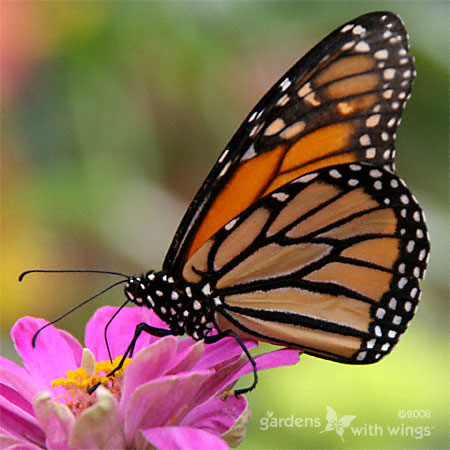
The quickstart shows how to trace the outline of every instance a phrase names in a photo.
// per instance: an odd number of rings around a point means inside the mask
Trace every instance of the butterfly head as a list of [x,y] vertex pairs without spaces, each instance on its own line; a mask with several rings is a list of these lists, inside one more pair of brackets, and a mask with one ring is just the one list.
[[169,327],[175,335],[189,334],[196,339],[202,339],[215,327],[213,302],[206,299],[204,294],[189,286],[175,286],[174,279],[163,271],[159,272],[151,271],[144,275],[129,278],[124,290],[126,296],[130,301],[138,306],[144,306],[153,310]]
[[141,306],[147,304],[150,300],[147,293],[148,287],[148,281],[150,281],[150,276],[153,280],[153,272],[148,272],[147,276],[143,276],[130,277],[126,283],[124,291],[126,296],[129,300],[137,305]]

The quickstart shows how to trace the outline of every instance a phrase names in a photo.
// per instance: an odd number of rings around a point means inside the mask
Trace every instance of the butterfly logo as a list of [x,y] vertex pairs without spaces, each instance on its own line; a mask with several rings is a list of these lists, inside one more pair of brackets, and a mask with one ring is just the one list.
[[335,431],[341,438],[344,443],[343,435],[345,428],[349,427],[351,423],[356,416],[352,415],[345,415],[339,418],[335,410],[331,406],[326,406],[327,410],[326,419],[328,423],[326,424],[325,429],[321,431],[321,433],[326,432]]

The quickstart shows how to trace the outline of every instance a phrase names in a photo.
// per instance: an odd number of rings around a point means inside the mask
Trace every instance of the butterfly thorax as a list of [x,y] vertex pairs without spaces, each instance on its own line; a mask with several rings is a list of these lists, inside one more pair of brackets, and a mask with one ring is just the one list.
[[214,302],[193,285],[175,283],[174,279],[163,271],[159,272],[150,271],[146,274],[136,277],[131,277],[125,287],[125,294],[129,300],[138,306],[143,306],[151,309],[167,324],[174,335],[188,334],[197,340],[203,339],[216,327],[214,319]]

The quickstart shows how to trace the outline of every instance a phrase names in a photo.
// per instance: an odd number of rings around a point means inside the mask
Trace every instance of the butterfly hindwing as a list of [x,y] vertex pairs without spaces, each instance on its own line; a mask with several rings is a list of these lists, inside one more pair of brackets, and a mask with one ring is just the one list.
[[401,179],[388,170],[364,164],[340,165],[321,169],[294,180],[261,199],[223,227],[201,246],[186,264],[183,273],[186,282],[201,287],[206,285],[217,303],[215,319],[220,330],[232,329],[242,335],[282,345],[301,348],[314,355],[349,363],[371,363],[390,352],[414,315],[419,298],[418,280],[423,277],[429,250],[426,227],[421,209]]
[[392,13],[382,12],[364,15],[338,28],[317,45],[287,72],[262,99],[248,116],[218,160],[194,199],[180,225],[164,262],[164,270],[181,270],[184,264],[216,231],[259,199],[292,180],[304,174],[321,168],[343,163],[364,162],[392,169],[393,163],[395,134],[406,101],[409,97],[414,73],[412,58],[408,52],[407,34],[400,19]]

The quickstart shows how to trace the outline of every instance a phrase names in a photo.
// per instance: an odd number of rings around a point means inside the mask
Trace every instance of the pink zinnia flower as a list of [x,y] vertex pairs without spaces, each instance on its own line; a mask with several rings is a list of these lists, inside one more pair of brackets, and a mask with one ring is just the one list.
[[[33,334],[46,323],[43,319],[21,318],[10,331],[16,348],[24,363],[24,368],[1,357],[0,379],[1,387],[1,448],[20,449],[105,449],[147,448],[151,446],[160,449],[223,449],[238,445],[244,438],[250,412],[246,398],[230,395],[223,401],[222,394],[230,390],[240,377],[252,371],[251,365],[233,338],[226,338],[214,344],[205,345],[188,337],[178,338],[171,336],[159,338],[144,334],[139,338],[133,359],[127,360],[124,368],[109,378],[103,376],[116,366],[132,337],[137,324],[143,321],[162,328],[163,324],[153,312],[142,308],[125,308],[112,323],[109,330],[109,342],[114,362],[109,361],[103,335],[104,326],[118,308],[104,307],[99,309],[86,326],[85,349],[68,333],[50,326],[38,336],[35,349],[30,345]],[[282,349],[255,357],[259,370],[284,365],[296,364],[299,351]],[[86,391],[99,382],[103,383],[91,396]],[[246,341],[248,347],[256,346],[256,342]]]

